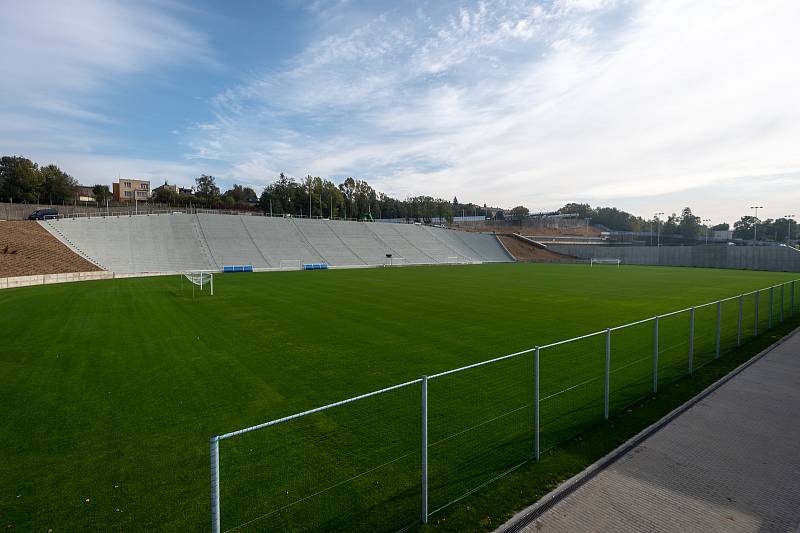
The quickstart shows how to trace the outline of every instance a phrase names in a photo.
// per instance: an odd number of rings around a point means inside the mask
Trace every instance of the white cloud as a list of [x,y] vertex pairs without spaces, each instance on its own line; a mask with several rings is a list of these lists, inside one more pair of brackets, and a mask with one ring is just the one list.
[[709,216],[732,218],[742,215],[754,191],[740,188],[741,178],[757,183],[764,176],[783,175],[759,201],[781,210],[800,199],[796,178],[800,173],[795,141],[800,137],[800,111],[795,95],[800,79],[795,57],[800,41],[795,22],[800,16],[800,4],[789,0],[757,2],[644,1],[633,4],[593,0],[562,0],[546,8],[534,1],[481,2],[442,14],[388,12],[349,32],[325,35],[282,70],[272,71],[220,96],[215,104],[214,132],[191,128],[188,142],[195,154],[232,163],[232,177],[263,183],[282,169],[292,174],[359,175],[396,194],[424,193],[507,205],[523,203],[537,209],[554,208],[569,200],[648,207],[663,198],[679,203],[659,210],[677,210],[685,203]]
[[142,75],[157,76],[160,69],[188,64],[208,66],[216,63],[204,35],[192,29],[174,14],[179,8],[147,2],[101,1],[57,1],[27,0],[6,6],[0,19],[0,48],[3,52],[2,68],[4,81],[0,86],[0,116],[6,119],[1,133],[4,149],[23,154],[35,149],[90,151],[106,147],[112,142],[106,130],[101,134],[96,127],[111,124],[124,128],[115,118],[115,111],[104,97]]

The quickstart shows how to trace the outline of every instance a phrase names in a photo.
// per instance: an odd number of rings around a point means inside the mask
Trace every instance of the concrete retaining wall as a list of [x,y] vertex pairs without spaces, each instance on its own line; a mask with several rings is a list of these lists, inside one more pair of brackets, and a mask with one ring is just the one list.
[[582,259],[599,258],[619,258],[626,264],[699,267],[796,272],[800,272],[800,252],[789,247],[773,246],[718,246],[652,247],[551,244],[547,247],[553,251],[568,254]]
[[107,279],[112,279],[114,276],[112,272],[100,271],[92,272],[64,273],[0,278],[0,289],[60,283]]
[[128,273],[117,273],[105,271],[91,271],[93,272],[66,273],[39,275],[0,278],[0,289],[74,282],[84,281],[101,280],[118,279],[138,277],[146,277],[182,274],[182,272],[150,272]]

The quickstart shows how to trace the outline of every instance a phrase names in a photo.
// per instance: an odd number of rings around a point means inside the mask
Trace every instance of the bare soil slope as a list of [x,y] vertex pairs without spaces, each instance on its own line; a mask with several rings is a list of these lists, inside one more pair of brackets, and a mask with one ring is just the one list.
[[9,277],[31,275],[97,271],[101,269],[77,254],[53,236],[35,221],[5,221],[0,223],[0,277]]
[[550,251],[546,249],[538,248],[530,244],[508,235],[498,235],[498,238],[506,248],[518,261],[537,262],[569,262],[575,259],[570,256]]

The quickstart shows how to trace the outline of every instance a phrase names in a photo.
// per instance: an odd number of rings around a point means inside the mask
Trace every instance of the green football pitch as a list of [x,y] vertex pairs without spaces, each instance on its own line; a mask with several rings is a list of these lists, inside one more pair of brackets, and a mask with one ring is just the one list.
[[[0,406],[0,526],[18,531],[148,530],[199,531],[209,530],[209,437],[446,370],[795,279],[793,274],[681,268],[527,264],[484,265],[215,275],[215,296],[192,297],[191,285],[177,276],[63,284],[0,291]],[[388,529],[416,519],[419,496],[419,384],[358,403],[220,443],[223,529],[252,521],[251,529]],[[490,479],[510,463],[493,461],[529,450],[530,403],[506,391],[530,389],[530,357],[513,362],[430,381],[431,512]],[[542,393],[582,381],[581,373],[602,373],[601,338],[594,337],[584,347],[591,357],[555,350],[542,363]],[[594,420],[598,413],[574,397],[563,420]],[[594,398],[603,382],[593,381],[581,394]],[[576,425],[550,420],[542,420],[567,431]],[[504,417],[500,426],[483,416]],[[487,455],[487,443],[503,441]],[[652,338],[648,328],[640,339]]]

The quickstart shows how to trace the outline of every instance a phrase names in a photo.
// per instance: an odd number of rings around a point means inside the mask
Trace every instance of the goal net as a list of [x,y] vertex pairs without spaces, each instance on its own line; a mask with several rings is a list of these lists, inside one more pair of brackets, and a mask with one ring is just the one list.
[[201,292],[207,290],[213,297],[214,293],[213,272],[209,271],[189,271],[183,273],[183,277],[187,279],[192,285],[193,298],[197,287]]
[[394,256],[386,259],[384,264],[387,266],[394,266],[407,265],[408,261],[403,257],[398,257]]
[[284,270],[287,269],[295,269],[299,270],[303,268],[302,260],[296,259],[291,259],[287,260],[280,260],[280,269]]
[[595,264],[606,265],[616,265],[618,268],[621,263],[621,259],[617,258],[590,258],[590,266],[594,266]]

